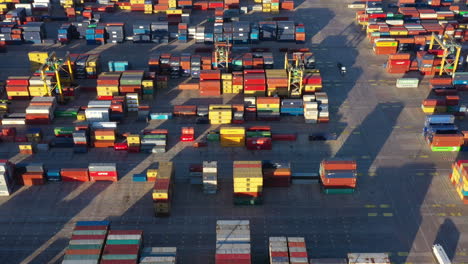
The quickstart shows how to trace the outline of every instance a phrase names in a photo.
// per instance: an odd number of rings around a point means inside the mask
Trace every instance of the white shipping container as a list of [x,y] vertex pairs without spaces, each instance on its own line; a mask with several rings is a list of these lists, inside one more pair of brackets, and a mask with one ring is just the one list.
[[348,256],[348,264],[391,264],[388,253],[349,253]]
[[2,120],[2,124],[5,125],[23,125],[27,124],[25,122],[25,118],[5,118]]
[[112,101],[108,100],[93,100],[88,102],[88,108],[110,108]]
[[91,125],[92,128],[95,129],[100,129],[104,128],[117,129],[117,122],[93,122]]
[[137,234],[129,234],[127,235],[109,235],[108,234],[107,239],[116,240],[136,240],[141,239],[142,236]]
[[399,78],[398,80],[397,78],[396,87],[399,88],[417,88],[419,84],[419,79],[417,78]]
[[29,114],[49,114],[51,111],[51,107],[49,106],[28,106],[26,109],[26,113]]
[[90,240],[70,240],[69,244],[72,245],[102,245],[104,242],[104,240],[100,239],[94,239]]

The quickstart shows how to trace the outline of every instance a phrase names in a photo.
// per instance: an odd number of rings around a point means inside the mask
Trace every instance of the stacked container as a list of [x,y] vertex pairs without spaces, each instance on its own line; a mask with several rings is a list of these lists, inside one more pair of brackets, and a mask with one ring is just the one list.
[[139,230],[110,230],[107,237],[105,246],[102,255],[101,259],[100,264],[111,264],[120,263],[137,264],[139,259],[140,248],[143,242],[143,231]]
[[288,162],[264,162],[262,165],[262,171],[264,178],[264,185],[267,187],[289,187],[291,183],[291,175],[292,177],[291,164]]
[[60,174],[63,182],[85,182],[89,181],[89,173],[87,168],[62,168],[60,171]]
[[357,165],[355,160],[345,159],[330,159],[326,160],[323,160],[320,165],[320,176],[323,189],[325,193],[330,194],[338,194],[353,193],[355,189],[357,180]]
[[278,97],[257,97],[256,101],[257,113],[257,120],[263,120],[268,121],[279,120],[280,116],[280,98]]
[[303,77],[303,81],[302,81],[304,89],[304,93],[312,93],[323,90],[322,89],[322,78],[320,72],[317,70],[306,70],[304,73]]
[[34,72],[38,70],[46,61],[49,56],[47,52],[31,51],[32,52],[28,52],[28,57],[30,62],[30,66],[31,72]]
[[283,115],[300,116],[304,115],[303,100],[301,99],[283,99],[281,102],[281,114]]
[[32,76],[29,80],[29,86],[28,88],[30,96],[46,96],[50,93],[48,92],[53,89],[53,84],[54,78],[51,76],[45,76],[43,81],[42,77],[38,76]]
[[36,44],[41,44],[43,39],[46,37],[45,26],[44,22],[28,22],[27,24],[23,25],[22,24],[23,34],[23,38],[25,42],[25,43]]
[[184,142],[189,142],[194,141],[194,128],[192,127],[182,127],[181,135],[180,140]]
[[54,112],[56,108],[56,97],[34,97],[30,102],[29,106],[26,109],[26,116],[25,116],[27,124],[50,124],[54,117]]
[[271,150],[272,148],[271,128],[268,126],[256,126],[248,129],[246,133],[246,145],[247,149],[252,150]]
[[267,95],[270,96],[278,95],[279,96],[287,96],[288,94],[288,76],[286,70],[282,69],[268,69],[266,70],[265,71],[266,75],[267,89]]
[[122,72],[122,74],[120,78],[119,88],[121,93],[123,94],[132,93],[140,94],[141,92],[142,83],[144,75],[144,71],[134,70],[130,71],[126,71]]
[[290,264],[303,264],[303,263],[307,264],[308,262],[308,257],[307,250],[304,237],[288,237],[287,239],[288,245]]
[[158,174],[158,166],[155,164],[154,164],[148,168],[146,174],[148,183],[149,182],[155,182]]
[[105,148],[114,147],[116,137],[115,130],[113,129],[96,129],[92,132],[93,146],[97,148]]
[[255,121],[256,119],[256,114],[257,110],[256,105],[256,98],[254,97],[244,97],[244,104],[245,114],[244,114],[246,122],[247,121]]
[[112,101],[89,101],[88,106],[88,107],[85,111],[86,120],[91,123],[94,122],[106,122],[110,121],[110,107],[112,103]]
[[410,69],[411,62],[410,57],[411,55],[408,53],[396,53],[398,54],[393,54],[389,55],[387,63],[387,71],[388,73],[397,74],[402,74],[408,72]]
[[174,174],[174,168],[172,162],[159,162],[158,175],[155,182],[152,195],[155,213],[156,216],[168,216],[170,213],[171,204],[173,188]]
[[15,172],[22,176],[21,177],[22,184],[27,186],[36,185],[42,185],[45,183],[44,172],[44,168],[42,163],[32,163],[21,166],[17,164]]
[[200,73],[200,95],[203,96],[220,96],[221,94],[221,74],[220,70],[201,70]]
[[138,108],[140,105],[139,99],[139,95],[136,93],[127,93],[125,96],[126,103],[127,109],[130,112],[138,112]]
[[20,100],[29,99],[30,97],[29,91],[28,89],[30,76],[11,76],[7,78],[5,90],[6,89],[7,96],[9,100]]
[[211,124],[230,124],[232,120],[232,106],[230,105],[209,105],[209,114],[208,116]]
[[295,41],[295,25],[294,21],[278,21],[277,24],[278,35],[277,36],[278,41],[288,42],[291,41]]
[[203,185],[203,165],[201,164],[190,164],[189,167],[189,172],[190,184],[197,185]]
[[222,81],[222,86],[223,94],[229,94],[233,93],[233,89],[232,78],[233,77],[232,73],[224,73],[221,75]]
[[175,247],[146,247],[142,250],[139,264],[176,264],[177,262],[177,248]]
[[216,245],[215,264],[230,264],[234,263],[239,264],[251,264],[250,232],[250,225],[249,220],[218,220],[216,227]]
[[222,147],[241,147],[245,146],[246,137],[245,132],[245,128],[243,127],[224,127],[220,128],[220,142]]
[[205,194],[216,194],[217,190],[217,162],[215,161],[204,161],[202,166],[203,190]]
[[166,151],[168,131],[165,129],[154,129],[156,130],[151,130],[145,131],[143,137],[142,135],[141,144],[141,151],[143,151],[149,153],[165,153]]
[[456,118],[452,115],[428,115],[426,117],[425,126],[423,130],[423,134],[432,151],[459,151],[464,142],[463,136],[458,129],[458,128],[454,123]]
[[318,102],[315,101],[316,97],[315,95],[303,95],[304,115],[305,123],[318,123],[319,113],[319,107]]
[[265,70],[262,70],[258,69],[256,70],[244,70],[244,94],[250,96],[265,96],[266,94],[266,81]]
[[73,135],[74,148],[74,152],[77,153],[86,153],[88,148],[89,143],[87,131],[81,130],[79,131],[77,131],[73,132],[72,137]]
[[234,205],[251,205],[260,204],[262,201],[263,184],[262,163],[261,161],[234,161],[233,167],[234,195]]
[[117,169],[115,163],[90,163],[88,167],[89,174],[90,178],[90,181],[111,181],[116,182],[118,179]]
[[36,145],[35,143],[25,142],[24,143],[20,143],[18,144],[19,152],[20,154],[31,155],[35,153],[36,151]]
[[126,137],[127,141],[127,147],[128,152],[138,152],[140,151],[141,141],[140,135],[136,134],[131,134]]
[[281,264],[290,263],[289,260],[289,256],[288,245],[286,237],[270,237],[269,240],[269,252],[270,264]]
[[154,79],[144,79],[142,82],[142,99],[145,100],[152,100],[154,96],[154,92],[155,84]]
[[0,160],[0,196],[8,196],[13,192],[14,180],[14,167],[12,163],[11,163],[7,160]]
[[455,186],[457,194],[463,202],[464,204],[468,204],[468,169],[467,171],[468,165],[468,161],[466,160],[458,160],[452,164],[452,171],[449,176],[451,182],[453,186]]
[[105,28],[108,35],[108,39],[110,43],[122,43],[125,39],[125,34],[124,27],[123,23],[107,23],[107,24]]
[[64,258],[61,264],[74,264],[80,262],[85,262],[91,264],[99,264],[100,259],[109,227],[109,221],[78,221],[75,225],[68,247],[66,249]]
[[102,72],[98,77],[96,90],[98,99],[103,100],[111,100],[113,96],[115,96],[119,95],[119,82],[121,74],[120,72]]

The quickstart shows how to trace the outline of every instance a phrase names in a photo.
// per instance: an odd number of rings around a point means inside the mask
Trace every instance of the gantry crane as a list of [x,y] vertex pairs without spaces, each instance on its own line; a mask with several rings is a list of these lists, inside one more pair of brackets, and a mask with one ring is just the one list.
[[460,57],[461,49],[461,45],[457,42],[450,36],[446,34],[441,38],[432,32],[431,42],[429,48],[430,50],[434,49],[439,49],[443,50],[442,60],[439,75],[447,74],[448,75],[452,75],[457,69]]
[[[58,94],[60,102],[64,102],[63,92],[62,90],[63,86],[70,86],[73,82],[73,71],[70,59],[69,53],[68,51],[63,59],[57,58],[56,53],[52,51],[49,55],[45,63],[38,70],[42,79],[44,87],[48,92],[48,96],[53,96],[54,94]],[[55,76],[56,82],[49,84],[46,78],[49,72]]]
[[305,67],[304,62],[304,57],[302,52],[294,52],[291,54],[285,53],[285,63],[284,67],[287,71],[288,77],[288,93],[290,97],[301,97],[303,90],[303,79]]
[[229,70],[230,58],[230,54],[232,46],[231,40],[229,39],[224,40],[226,41],[222,41],[216,40],[214,44],[215,50],[215,68],[222,70],[220,71],[228,72]]

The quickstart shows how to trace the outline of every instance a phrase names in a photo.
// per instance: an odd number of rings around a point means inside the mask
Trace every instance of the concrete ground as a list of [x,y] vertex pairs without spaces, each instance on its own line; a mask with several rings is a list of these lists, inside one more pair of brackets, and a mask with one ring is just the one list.
[[[143,229],[145,246],[177,246],[179,263],[201,264],[214,263],[215,239],[215,224],[217,219],[247,219],[251,221],[253,263],[268,263],[268,236],[305,236],[310,257],[345,257],[347,252],[390,252],[393,263],[435,263],[429,249],[433,243],[441,243],[454,263],[468,262],[468,208],[461,203],[448,179],[450,164],[458,156],[463,159],[467,154],[430,152],[421,134],[424,117],[419,105],[429,92],[426,79],[418,89],[396,89],[395,82],[399,76],[387,74],[382,66],[387,56],[373,56],[370,44],[354,22],[354,13],[340,0],[302,1],[295,12],[280,14],[305,23],[308,39],[306,46],[315,52],[331,104],[331,122],[327,124],[304,124],[300,118],[285,118],[280,122],[253,122],[245,125],[271,125],[274,132],[294,132],[298,134],[298,142],[275,142],[272,151],[249,151],[243,148],[223,148],[212,142],[207,148],[193,149],[190,143],[178,142],[180,127],[193,124],[193,120],[181,118],[162,122],[136,123],[131,117],[119,127],[120,132],[137,132],[144,128],[167,128],[171,131],[168,153],[152,155],[117,152],[110,149],[93,149],[87,154],[73,154],[71,149],[56,149],[29,157],[19,154],[13,143],[0,144],[0,158],[8,158],[15,162],[43,162],[47,168],[86,167],[89,162],[117,162],[121,179],[118,183],[50,183],[43,186],[21,187],[10,197],[0,197],[0,263],[59,263],[76,220],[112,220],[112,229]],[[349,195],[323,195],[317,185],[294,185],[289,188],[266,189],[264,206],[232,206],[232,160],[268,160],[291,161],[294,172],[316,172],[320,161],[331,156],[347,156],[357,159],[359,173],[357,194]],[[12,75],[28,75],[27,51],[38,50],[56,51],[60,56],[67,52],[102,52],[102,60],[129,60],[134,69],[146,69],[148,55],[155,52],[188,53],[201,45],[171,43],[167,45],[135,44],[130,43],[89,47],[81,40],[65,46],[24,45],[8,47],[9,52],[0,56],[0,80]],[[152,162],[170,160],[175,161],[177,182],[171,217],[154,218],[149,183],[133,183],[132,174],[144,171]],[[175,104],[199,104],[240,102],[239,97],[199,98],[197,92],[177,91],[174,80],[169,89],[158,91],[152,106],[153,111],[168,111]],[[199,187],[188,184],[188,165],[204,160],[218,160],[221,185],[218,195],[203,195]],[[309,142],[306,135],[315,131],[336,132],[340,137],[334,142]],[[301,47],[295,44],[266,42],[255,46],[269,47],[276,52],[276,67],[282,67],[282,55],[276,50],[280,47]],[[130,21],[144,17],[136,14],[105,15],[104,21]],[[196,134],[200,138],[217,126],[195,125]],[[342,78],[336,70],[337,61],[347,66],[348,74]],[[244,16],[243,20],[265,20],[267,14]],[[71,124],[72,120],[62,118],[54,121],[54,126]],[[85,102],[91,95],[82,94],[75,104]],[[26,103],[14,102],[14,109],[24,108]],[[198,13],[193,21],[203,21],[205,15]],[[43,127],[48,137],[52,135],[52,127]]]

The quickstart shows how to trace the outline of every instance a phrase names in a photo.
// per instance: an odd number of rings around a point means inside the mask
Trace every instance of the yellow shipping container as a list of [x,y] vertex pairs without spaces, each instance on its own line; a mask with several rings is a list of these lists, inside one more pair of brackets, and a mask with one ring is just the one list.
[[113,135],[104,135],[102,136],[94,136],[92,137],[93,139],[98,141],[101,140],[115,140],[115,136]]
[[221,127],[220,129],[220,133],[221,135],[226,134],[245,134],[245,128],[243,127]]
[[158,170],[156,169],[148,169],[147,172],[147,177],[157,177],[158,173]]
[[168,9],[167,11],[166,9],[166,14],[182,14],[182,11],[184,10],[180,9]]
[[222,73],[221,78],[223,80],[232,80],[233,76],[232,78],[232,73]]
[[81,111],[77,113],[77,120],[80,121],[84,121],[86,120],[86,116],[84,111]]
[[236,182],[234,179],[234,187],[237,188],[255,188],[263,186],[263,182]]
[[396,41],[376,41],[375,44],[377,47],[391,47],[398,46],[398,42]]
[[213,110],[217,109],[215,110],[222,109],[232,109],[232,105],[228,104],[224,105],[216,104],[213,104],[209,105],[209,110]]
[[34,62],[38,63],[43,64],[45,63],[48,57],[49,56],[47,52],[46,52],[33,51],[28,53],[28,57],[30,62]]
[[154,81],[150,80],[143,80],[142,83],[142,87],[147,88],[154,88]]
[[153,199],[167,199],[169,198],[169,194],[170,193],[166,192],[159,190],[153,190],[153,191],[152,195]]
[[19,150],[32,150],[32,144],[22,144],[20,145],[19,146]]
[[127,136],[127,142],[130,144],[140,144],[140,137],[141,136],[137,135],[132,134],[132,135]]
[[17,92],[19,91],[7,91],[7,96],[29,96],[29,92],[27,91]]
[[262,187],[250,188],[238,188],[234,187],[234,192],[262,192],[263,190],[263,188]]

